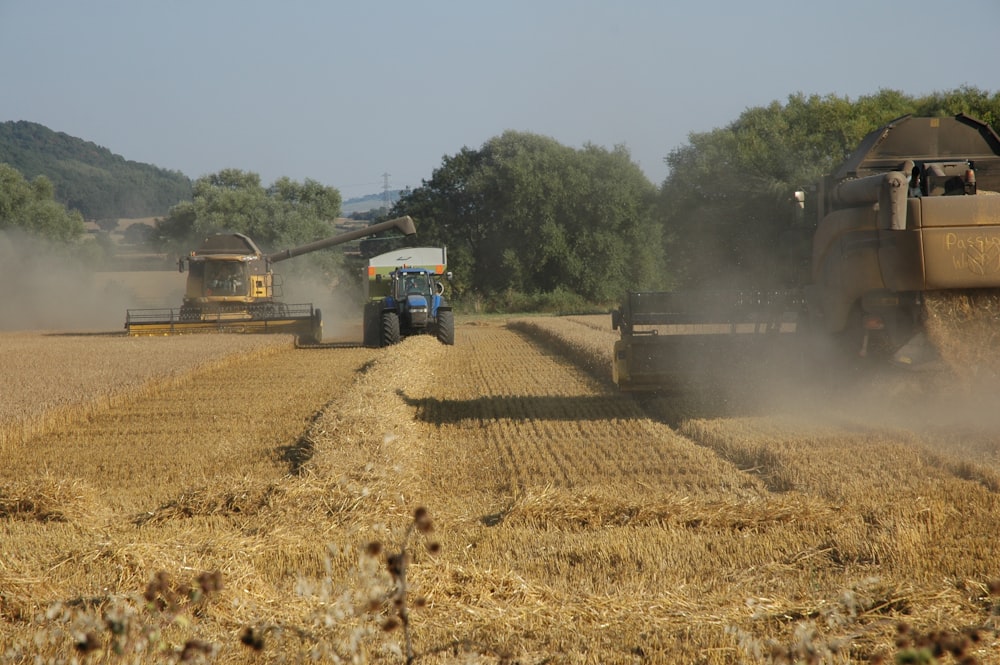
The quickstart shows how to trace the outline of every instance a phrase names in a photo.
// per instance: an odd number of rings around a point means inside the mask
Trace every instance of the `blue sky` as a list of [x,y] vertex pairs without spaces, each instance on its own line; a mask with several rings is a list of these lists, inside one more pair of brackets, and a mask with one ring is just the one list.
[[0,0],[0,120],[27,120],[93,142],[129,159],[183,172],[193,178],[230,167],[259,173],[265,185],[282,176],[338,187],[345,198],[380,192],[387,172],[390,188],[418,187],[448,155],[481,145],[508,129],[545,134],[570,147],[623,145],[655,184],[668,174],[662,159],[691,135],[727,125],[746,109],[784,100],[795,93],[860,97],[888,87],[915,96],[969,85],[991,92],[1000,89],[1000,1],[984,0],[945,3],[935,0],[743,1],[597,0],[381,0],[377,2],[213,0]]

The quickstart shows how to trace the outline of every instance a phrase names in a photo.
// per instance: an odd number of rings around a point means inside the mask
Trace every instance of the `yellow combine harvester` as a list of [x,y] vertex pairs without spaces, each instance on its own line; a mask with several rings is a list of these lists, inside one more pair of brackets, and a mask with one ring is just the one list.
[[127,311],[125,327],[129,335],[166,335],[205,332],[266,333],[291,333],[304,343],[319,343],[322,339],[322,318],[320,310],[311,304],[288,304],[280,301],[280,278],[272,271],[272,264],[297,256],[392,230],[398,230],[405,235],[413,235],[417,231],[409,215],[378,224],[270,254],[264,254],[251,238],[239,233],[217,234],[207,237],[201,247],[179,262],[179,270],[188,272],[185,295],[180,308],[154,309],[131,309]]
[[[974,373],[1000,354],[994,338],[1000,338],[1000,140],[988,125],[965,115],[944,118],[902,117],[870,133],[834,174],[826,176],[816,189],[816,217],[803,228],[811,238],[811,259],[777,247],[775,253],[810,266],[809,274],[787,292],[743,292],[723,294],[671,293],[630,293],[613,316],[612,327],[621,332],[614,351],[614,378],[623,391],[659,390],[676,384],[683,368],[699,359],[725,360],[734,348],[740,357],[793,347],[817,354],[825,346],[844,352],[839,363],[880,359],[914,369],[949,365],[958,372]],[[804,210],[806,192],[796,192],[795,201]],[[810,331],[809,344],[798,344],[799,338]]]

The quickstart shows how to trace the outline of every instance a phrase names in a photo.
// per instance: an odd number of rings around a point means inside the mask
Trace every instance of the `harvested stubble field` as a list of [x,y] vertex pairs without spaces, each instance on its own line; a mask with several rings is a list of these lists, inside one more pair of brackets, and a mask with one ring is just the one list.
[[[459,321],[456,347],[414,337],[390,349],[337,348],[295,349],[285,340],[258,347],[243,337],[149,339],[172,369],[130,372],[120,337],[48,337],[37,342],[53,349],[79,343],[106,362],[105,373],[78,379],[71,406],[54,390],[57,419],[33,415],[29,429],[5,412],[6,441],[0,481],[0,658],[12,662],[148,662],[405,662],[409,652],[418,662],[675,663],[889,662],[921,644],[945,650],[940,662],[998,663],[1000,441],[998,416],[972,395],[941,394],[927,383],[886,375],[831,387],[818,380],[802,385],[759,375],[723,391],[692,390],[646,400],[618,394],[610,382],[610,317]],[[69,367],[14,365],[4,365],[9,384],[30,385],[12,369],[55,379]],[[213,358],[192,357],[198,339]]]

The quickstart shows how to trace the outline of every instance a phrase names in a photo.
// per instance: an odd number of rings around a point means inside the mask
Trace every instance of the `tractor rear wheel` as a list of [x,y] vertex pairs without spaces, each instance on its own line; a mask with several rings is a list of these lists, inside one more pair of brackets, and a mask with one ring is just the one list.
[[454,335],[454,314],[452,310],[439,310],[437,318],[437,327],[436,331],[438,340],[443,344],[448,345],[454,345],[455,336]]
[[383,313],[381,318],[382,330],[382,346],[390,346],[400,342],[400,327],[398,313],[389,311]]

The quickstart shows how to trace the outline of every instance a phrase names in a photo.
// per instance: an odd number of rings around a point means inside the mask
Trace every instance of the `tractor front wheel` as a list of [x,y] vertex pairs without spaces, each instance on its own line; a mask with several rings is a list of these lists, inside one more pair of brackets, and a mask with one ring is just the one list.
[[400,330],[399,317],[396,312],[384,312],[381,319],[382,327],[382,346],[390,346],[396,344],[400,341]]

